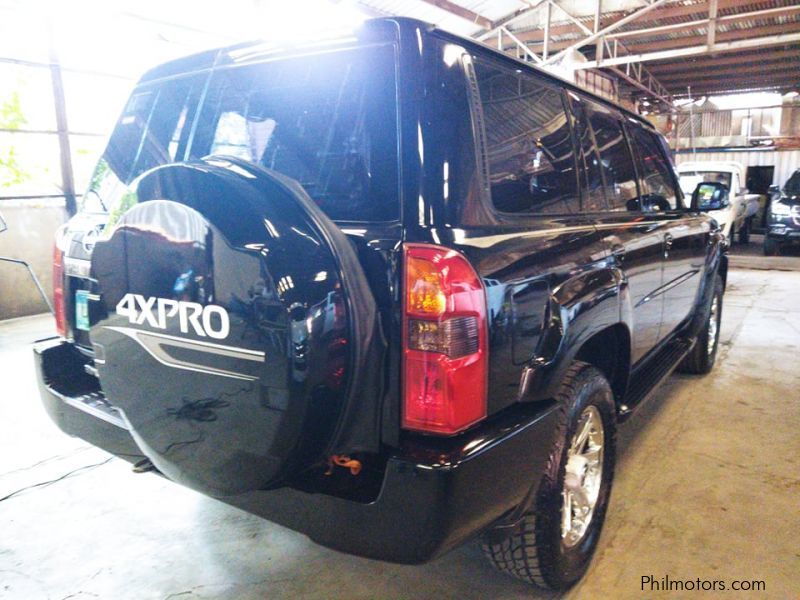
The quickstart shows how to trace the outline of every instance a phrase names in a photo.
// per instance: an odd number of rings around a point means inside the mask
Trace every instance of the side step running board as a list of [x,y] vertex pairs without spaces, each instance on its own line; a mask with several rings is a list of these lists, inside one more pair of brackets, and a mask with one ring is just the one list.
[[618,417],[620,421],[625,420],[632,412],[635,407],[645,401],[650,395],[675,369],[693,347],[695,340],[678,339],[669,343],[648,361],[642,368],[638,369],[630,381],[627,393],[619,411]]

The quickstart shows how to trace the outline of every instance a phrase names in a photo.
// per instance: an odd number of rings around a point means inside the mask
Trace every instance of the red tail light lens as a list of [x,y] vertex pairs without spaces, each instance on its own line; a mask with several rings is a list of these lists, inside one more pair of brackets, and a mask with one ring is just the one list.
[[485,292],[481,280],[464,256],[453,250],[431,245],[405,244],[404,345],[403,365],[404,375],[404,395],[402,425],[405,429],[448,435],[459,433],[486,417],[486,394],[488,363]]
[[57,242],[54,244],[53,257],[53,302],[56,326],[57,333],[62,337],[66,337],[65,299],[64,298],[64,282],[63,253]]

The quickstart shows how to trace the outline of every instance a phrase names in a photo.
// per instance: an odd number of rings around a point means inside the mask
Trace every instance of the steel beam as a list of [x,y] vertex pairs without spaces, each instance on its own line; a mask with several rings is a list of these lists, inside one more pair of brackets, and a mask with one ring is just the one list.
[[517,11],[494,22],[489,30],[478,35],[477,40],[484,41],[498,32],[501,27],[507,27],[518,21],[528,17],[537,12],[543,6],[548,3],[546,0],[537,0],[537,2],[533,3],[527,8]]
[[546,7],[545,23],[544,32],[544,41],[542,54],[544,60],[547,60],[549,55],[549,43],[551,32],[552,6],[551,2],[547,2]]
[[665,106],[671,110],[673,109],[671,97],[665,88],[663,92],[654,90],[653,88],[615,67],[606,69],[613,74],[626,82],[630,85],[642,91],[647,93],[648,97],[659,100],[664,103]]
[[570,21],[579,28],[586,34],[591,36],[594,32],[580,21],[580,20],[572,15],[565,9],[553,0],[548,0],[548,3],[553,7],[558,9]]
[[[734,42],[756,37],[764,39],[769,36],[778,36],[800,32],[800,22],[796,23],[789,23],[775,24],[758,27],[744,28],[716,33],[716,42]],[[654,41],[629,41],[628,48],[633,52],[646,52],[684,48],[688,46],[701,45],[707,45],[707,38],[705,34],[697,34],[668,40]]]
[[[646,15],[641,21],[642,25],[681,16],[695,16],[700,15],[707,16],[707,5],[702,3],[685,6],[671,6],[654,10]],[[543,43],[543,32],[541,28],[531,29],[532,30],[514,32],[521,41],[528,43]],[[574,23],[569,21],[551,23],[551,35],[558,36],[572,33],[577,30]],[[754,0],[718,0],[718,6],[719,10],[750,6],[754,5]],[[624,16],[621,12],[601,14],[601,27],[605,27],[614,23],[615,19]],[[616,32],[607,37],[624,37],[625,32]],[[495,22],[495,26],[504,25],[512,25],[501,21]],[[676,25],[665,26],[671,28],[685,26],[684,22]],[[484,39],[490,35],[482,33],[479,39]],[[524,16],[531,14],[534,10],[526,10]],[[656,31],[662,27],[652,27]],[[705,18],[699,22],[706,22]]]
[[[726,85],[724,81],[715,86],[704,86],[692,89],[692,95],[695,97],[699,96],[718,95],[728,93],[739,93],[749,91],[772,90],[787,91],[791,90],[796,91],[800,91],[800,84],[796,81],[766,81],[757,80],[753,81],[733,82]],[[675,93],[675,97],[680,98],[689,96],[685,92]]]
[[637,20],[654,9],[666,3],[669,0],[654,0],[652,3],[616,21],[612,24],[572,44],[554,56],[548,59],[547,64],[552,64],[560,60],[570,52],[596,41],[619,28],[624,26],[631,22]]
[[707,29],[707,47],[712,48],[716,40],[716,31],[718,7],[718,0],[709,0],[708,26]]
[[471,22],[487,30],[493,29],[493,22],[486,17],[464,7],[454,3],[449,0],[422,0],[423,2],[437,7],[449,13]]
[[668,86],[678,82],[683,82],[689,80],[696,82],[709,79],[729,78],[733,76],[738,76],[745,77],[750,74],[773,73],[777,73],[786,72],[787,74],[800,73],[800,61],[794,62],[787,62],[768,64],[760,64],[744,66],[737,66],[711,71],[705,71],[701,68],[694,68],[690,77],[685,74],[675,73],[668,75],[659,75],[659,79],[663,84]]
[[502,33],[503,35],[507,35],[512,41],[516,43],[517,47],[522,50],[524,54],[531,58],[535,63],[539,64],[543,64],[543,59],[533,52],[528,46],[517,39],[515,35],[506,29],[502,27],[498,33],[498,37]]
[[757,52],[724,57],[711,58],[701,57],[691,62],[685,61],[651,65],[650,69],[659,77],[664,77],[676,73],[685,75],[688,68],[693,71],[700,70],[713,69],[730,65],[741,65],[750,61],[759,61],[758,64],[764,64],[788,58],[800,58],[800,47],[789,50],[781,50],[767,53]]
[[74,181],[69,131],[62,74],[59,60],[55,46],[52,22],[47,19],[46,24],[48,39],[48,49],[52,90],[59,148],[62,189],[65,199],[66,209],[70,217],[77,212],[77,204]]
[[[629,55],[607,58],[602,62],[604,67],[659,60],[667,60],[684,57],[696,56],[758,48],[795,43],[800,42],[800,32],[794,33],[751,38],[728,42],[718,42],[710,49],[706,44],[660,51],[635,53]],[[596,61],[586,61],[588,62],[574,65],[574,69],[587,69],[598,68]]]
[[[646,36],[703,28],[711,29],[711,9],[709,10],[709,18],[680,23],[613,33],[607,37],[617,39],[622,38]],[[795,6],[781,7],[722,16],[713,18],[716,24],[722,24],[739,20],[752,19],[766,19],[784,16],[794,13],[800,12],[800,4]],[[717,4],[715,0],[711,0],[710,4],[712,8]]]

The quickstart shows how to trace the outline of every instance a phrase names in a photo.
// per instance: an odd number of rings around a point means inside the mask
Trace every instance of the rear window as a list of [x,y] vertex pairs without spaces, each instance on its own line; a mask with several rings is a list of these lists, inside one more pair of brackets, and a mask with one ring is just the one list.
[[191,156],[196,158],[211,154],[236,156],[296,179],[329,217],[336,220],[373,221],[393,220],[399,217],[396,90],[393,45],[382,45],[221,70],[213,74],[191,149]]
[[[125,185],[149,168],[169,163],[212,155],[232,155],[295,178],[329,218],[342,221],[387,221],[399,218],[397,113],[394,45],[386,44],[291,58],[233,68],[223,68],[213,73],[209,82],[205,74],[137,88],[120,119],[94,175],[84,202],[84,210],[118,211],[125,209]],[[199,95],[205,98],[196,118]]]

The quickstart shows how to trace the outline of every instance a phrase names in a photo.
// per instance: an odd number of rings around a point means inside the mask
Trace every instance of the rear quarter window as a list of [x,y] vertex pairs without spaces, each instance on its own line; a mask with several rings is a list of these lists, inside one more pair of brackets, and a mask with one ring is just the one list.
[[574,153],[570,128],[560,89],[541,80],[533,74],[510,68],[481,57],[475,57],[474,61],[484,122],[492,200],[495,209],[503,213],[526,214],[571,214],[579,212]]
[[609,209],[613,211],[638,210],[638,196],[637,177],[620,116],[593,102],[586,101],[589,121],[600,158],[599,165],[602,176],[605,198]]
[[642,210],[657,211],[676,210],[682,207],[681,202],[681,194],[675,183],[672,166],[666,153],[664,144],[656,133],[645,129],[641,125],[630,124],[628,128],[634,153],[638,158],[640,171],[640,183],[642,190]]
[[122,204],[128,186],[137,176],[154,167],[183,159],[190,129],[189,122],[196,109],[198,99],[204,80],[203,75],[180,78],[156,84],[149,84],[136,89],[129,99],[113,131],[106,148],[98,163],[82,201],[81,210],[92,212],[116,212],[123,209]]

